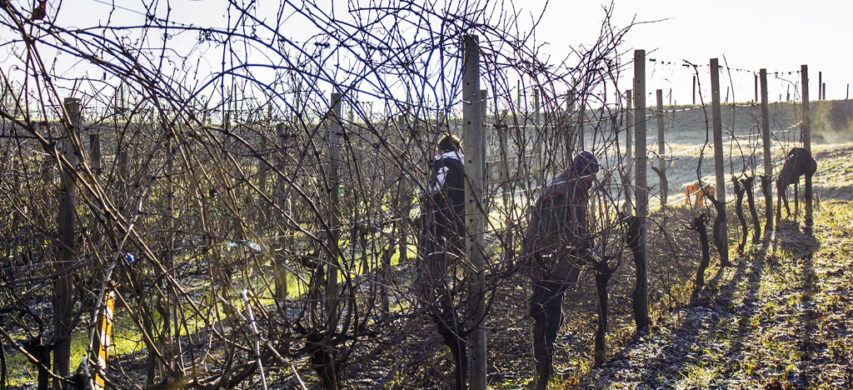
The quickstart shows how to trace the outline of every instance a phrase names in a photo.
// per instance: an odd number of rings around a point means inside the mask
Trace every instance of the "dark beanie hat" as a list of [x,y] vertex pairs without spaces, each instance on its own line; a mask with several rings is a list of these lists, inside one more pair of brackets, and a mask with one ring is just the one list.
[[599,161],[596,158],[591,152],[587,151],[582,151],[574,157],[573,161],[573,165],[574,169],[578,176],[594,175],[599,171],[600,167]]

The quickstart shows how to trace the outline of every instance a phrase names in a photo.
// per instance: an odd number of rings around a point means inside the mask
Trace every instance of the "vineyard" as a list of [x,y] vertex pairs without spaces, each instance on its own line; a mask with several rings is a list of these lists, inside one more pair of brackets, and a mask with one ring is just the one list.
[[[736,69],[719,63],[666,65],[638,50],[627,60],[623,40],[635,25],[612,25],[613,5],[602,10],[599,38],[555,62],[518,23],[516,8],[493,3],[428,5],[385,0],[330,10],[311,0],[267,10],[251,2],[229,2],[226,21],[196,24],[172,20],[169,6],[154,1],[130,22],[83,26],[62,21],[63,4],[0,1],[0,31],[5,40],[0,82],[0,388],[326,388],[525,388],[532,385],[530,278],[522,264],[523,240],[537,196],[584,149],[601,161],[588,206],[595,251],[575,263],[582,275],[563,301],[564,318],[555,344],[553,388],[771,386],[843,388],[853,386],[853,368],[843,360],[853,351],[849,241],[853,187],[853,100],[836,100],[810,99],[808,66],[792,71],[799,81],[784,81],[786,100],[765,70]],[[461,138],[465,180],[464,253],[444,255],[439,288],[429,285],[430,261],[423,244],[432,205],[429,195],[438,140],[447,134]],[[793,148],[804,148],[818,161],[817,173],[790,187],[791,210],[775,212],[782,167]],[[665,104],[657,75],[677,73],[694,82],[694,104]],[[435,326],[449,315],[468,363],[458,365],[458,354]],[[755,82],[755,98],[735,100],[734,90]],[[282,27],[302,21],[312,28],[304,38]],[[696,184],[706,203],[686,200],[686,187]],[[620,80],[634,77],[632,90],[622,90]],[[126,9],[113,5],[117,20]]]

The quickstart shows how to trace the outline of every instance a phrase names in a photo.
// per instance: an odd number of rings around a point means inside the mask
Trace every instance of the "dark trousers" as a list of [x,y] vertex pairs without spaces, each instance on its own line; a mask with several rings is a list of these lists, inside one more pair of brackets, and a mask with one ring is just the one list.
[[455,288],[453,275],[461,256],[464,242],[459,230],[449,229],[443,224],[430,224],[428,220],[422,232],[419,248],[419,262],[417,272],[415,276],[415,288],[444,342],[450,348],[456,368],[455,385],[456,390],[464,389],[466,385],[468,363],[464,327],[454,302]]
[[[534,321],[533,330],[533,353],[535,361],[537,388],[543,388],[552,374],[552,359],[556,337],[562,322],[562,303],[565,291],[576,284],[579,276],[579,269],[563,256],[551,262],[537,258],[532,277],[532,294],[530,300],[530,315]],[[543,267],[543,262],[549,263]]]

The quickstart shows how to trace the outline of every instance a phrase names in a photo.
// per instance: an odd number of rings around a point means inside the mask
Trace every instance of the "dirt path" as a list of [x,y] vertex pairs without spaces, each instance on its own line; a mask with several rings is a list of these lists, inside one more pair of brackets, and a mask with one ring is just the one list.
[[778,246],[756,251],[738,259],[734,266],[710,276],[710,283],[693,304],[673,315],[667,323],[659,324],[647,335],[621,351],[602,369],[593,371],[580,385],[597,388],[824,388],[828,389],[853,388],[853,328],[853,216],[853,202],[834,200],[825,202],[816,214],[816,235],[814,239],[804,236],[793,223],[784,223],[778,233]]

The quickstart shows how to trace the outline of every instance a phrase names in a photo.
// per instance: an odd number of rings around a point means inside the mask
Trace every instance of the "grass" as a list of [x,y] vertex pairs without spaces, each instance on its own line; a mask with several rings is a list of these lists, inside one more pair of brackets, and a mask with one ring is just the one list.
[[[813,265],[803,259],[802,249],[795,244],[794,250],[778,252],[772,263],[764,266],[760,283],[749,289],[743,289],[747,282],[735,287],[732,302],[742,302],[750,291],[754,292],[759,307],[757,313],[746,318],[746,328],[739,331],[719,334],[725,339],[743,338],[744,359],[735,363],[736,376],[753,379],[751,387],[774,380],[782,384],[801,386],[800,377],[816,371],[823,360],[817,356],[821,354],[836,362],[844,361],[851,351],[850,339],[830,337],[832,326],[847,321],[840,303],[842,298],[822,284],[837,283],[840,274],[822,267],[835,263],[839,270],[845,266],[832,260],[843,258],[849,263],[849,256],[838,256],[848,250],[846,245],[836,245],[836,240],[847,241],[845,232],[853,221],[853,203],[832,201],[814,215],[821,246],[813,255]],[[691,363],[683,370],[680,385],[701,387],[699,388],[725,386],[727,374],[701,364]],[[842,382],[831,382],[813,375],[805,388],[831,388]],[[726,342],[726,340],[706,340],[697,347],[706,355]],[[849,277],[834,288],[834,292],[845,291],[851,282]],[[810,274],[834,274],[837,278],[811,278]],[[713,346],[712,350],[701,345]]]
[[[117,356],[134,353],[144,350],[141,334],[133,330],[134,326],[127,317],[117,316],[113,328],[113,342],[109,351],[109,356]],[[28,386],[37,382],[38,369],[28,361],[24,355],[19,353],[7,354],[7,363],[9,376],[8,386]],[[71,370],[75,371],[87,355],[89,335],[87,331],[77,331],[72,335],[71,348]]]
[[[117,356],[124,356],[146,350],[142,335],[135,324],[129,318],[117,300],[115,321],[113,328],[113,342],[109,352],[110,360]],[[11,353],[7,358],[10,386],[25,386],[37,382],[37,370],[21,353]],[[234,277],[233,286],[226,295],[233,306],[242,307],[243,303],[240,293],[244,287],[252,287],[254,291],[259,292],[259,300],[262,305],[273,305],[272,290],[264,288],[266,283],[260,278],[244,279],[241,274]],[[72,371],[82,362],[86,355],[89,337],[88,331],[79,326],[72,336],[71,354]],[[288,297],[298,297],[307,292],[307,285],[293,271],[286,274]],[[180,328],[181,335],[185,336],[189,333],[195,333],[207,326],[205,320],[197,315],[191,314],[186,318],[186,324]],[[210,302],[208,294],[202,294],[196,301],[209,309],[209,313],[223,313],[225,304],[220,301]],[[349,276],[356,277],[362,273],[360,253]],[[399,251],[393,251],[391,258],[392,267],[399,265]],[[408,247],[408,257],[413,259],[416,254],[416,247],[411,243]],[[207,319],[210,324],[219,321],[213,316]],[[153,311],[157,323],[161,322],[158,312]],[[392,305],[398,309],[405,303],[399,302]],[[341,240],[340,245],[348,245],[348,240]],[[190,313],[189,306],[185,304],[185,313]],[[340,270],[339,281],[344,271]],[[236,251],[230,253],[240,256]]]

